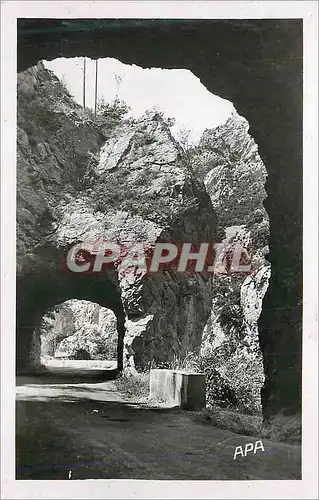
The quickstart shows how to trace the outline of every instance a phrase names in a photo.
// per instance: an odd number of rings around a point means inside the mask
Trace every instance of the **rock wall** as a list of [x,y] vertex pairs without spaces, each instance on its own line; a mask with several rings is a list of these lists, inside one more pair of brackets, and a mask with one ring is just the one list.
[[58,305],[47,313],[44,317],[39,328],[34,332],[34,336],[39,336],[41,345],[41,358],[54,357],[59,346],[62,340],[73,335],[76,331],[76,317],[73,310],[71,301],[66,302]]
[[[249,125],[246,119],[234,112],[226,123],[214,129],[205,131],[198,146],[189,153],[192,160],[194,170],[203,179],[217,216],[217,233],[220,241],[224,246],[224,255],[237,241],[247,250],[251,269],[249,273],[227,273],[214,276],[212,284],[212,307],[211,316],[204,330],[202,349],[202,356],[208,357],[223,380],[223,384],[229,387],[239,402],[243,400],[245,408],[255,411],[261,410],[261,390],[264,383],[263,359],[259,344],[257,322],[262,309],[262,301],[267,289],[270,275],[270,266],[266,259],[269,249],[269,220],[263,204],[266,197],[265,186],[267,171],[258,153],[257,145],[249,134]],[[249,378],[245,378],[245,373],[249,373]]]
[[94,126],[92,120],[73,100],[66,89],[54,74],[40,62],[37,66],[17,75],[17,81],[17,212],[18,223],[17,244],[18,272],[25,267],[31,250],[44,240],[49,233],[54,231],[56,226],[52,212],[52,207],[65,202],[80,188],[81,180],[89,162],[88,154],[99,151],[105,139]]
[[51,235],[57,230],[58,224],[53,213],[56,206],[68,203],[81,187],[81,180],[89,162],[88,155],[98,152],[105,139],[94,126],[90,117],[73,101],[68,92],[55,75],[39,63],[37,66],[17,75],[17,93],[18,97],[17,110],[17,368],[22,371],[29,362],[29,353],[34,329],[39,327],[44,314],[55,305],[60,304],[71,297],[84,298],[86,293],[85,286],[71,285],[62,268],[63,256],[57,248],[52,246],[49,240]]
[[40,329],[41,345],[42,357],[75,357],[80,350],[86,352],[90,359],[104,359],[108,360],[117,358],[117,322],[115,314],[110,310],[102,307],[97,304],[81,300],[69,300],[58,306],[48,315],[44,317]]
[[[124,272],[115,265],[102,273],[73,274],[65,266],[66,253],[74,244],[95,245],[100,241],[124,244],[142,242],[152,249],[157,241],[207,242],[214,241],[215,217],[212,205],[203,183],[196,178],[183,162],[182,151],[171,135],[163,117],[157,113],[148,113],[137,121],[125,121],[114,130],[99,152],[101,135],[90,118],[70,98],[56,78],[40,64],[18,76],[23,85],[23,97],[18,102],[23,141],[18,141],[18,174],[21,193],[28,192],[32,196],[18,198],[18,235],[24,246],[19,255],[18,296],[18,345],[20,366],[25,364],[34,328],[38,327],[44,314],[55,305],[72,298],[91,301],[111,309],[117,317],[119,357],[124,349],[124,363],[133,369],[143,369],[151,363],[156,363],[200,349],[202,332],[211,308],[210,279],[198,273],[188,276],[173,270],[164,269],[153,275],[132,269],[130,273]],[[26,116],[32,122],[27,85],[34,94],[39,87],[41,104],[36,116],[41,118],[40,123],[32,124],[33,137],[30,145]],[[42,181],[33,185],[30,179],[36,164],[41,176],[55,176],[55,183]],[[47,205],[47,214],[43,224],[43,234],[37,231],[39,217],[35,208]],[[41,156],[40,140],[45,143],[51,159]],[[30,215],[30,227],[26,226],[24,215],[28,207]],[[93,259],[98,252],[98,246],[90,250],[88,259]],[[60,93],[51,95],[56,85]],[[64,134],[60,145],[62,127]]]
[[[215,225],[215,216],[208,196],[202,183],[196,179],[184,164],[182,151],[171,135],[168,127],[159,114],[151,112],[143,116],[140,120],[121,124],[101,149],[100,158],[95,170],[95,182],[84,194],[64,207],[60,215],[60,225],[55,234],[57,244],[74,242],[80,240],[93,246],[96,241],[115,241],[121,244],[140,243],[152,248],[157,241],[212,242]],[[123,306],[126,316],[124,345],[126,367],[144,369],[151,363],[158,363],[184,355],[190,350],[199,350],[203,331],[210,309],[210,279],[198,273],[191,277],[169,269],[150,275],[135,269],[128,273],[118,269],[118,280]]]

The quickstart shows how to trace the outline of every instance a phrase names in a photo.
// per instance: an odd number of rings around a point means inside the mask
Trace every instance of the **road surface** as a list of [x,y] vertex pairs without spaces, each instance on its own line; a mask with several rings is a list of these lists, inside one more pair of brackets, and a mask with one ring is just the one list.
[[17,384],[17,479],[68,479],[69,475],[74,479],[117,479],[231,480],[300,479],[301,472],[301,447],[262,440],[265,451],[259,450],[244,457],[233,459],[235,448],[260,439],[256,437],[239,435],[196,420],[194,412],[189,412],[178,409],[153,408],[127,402],[117,390],[114,381],[99,382],[67,380],[33,377],[21,377]]

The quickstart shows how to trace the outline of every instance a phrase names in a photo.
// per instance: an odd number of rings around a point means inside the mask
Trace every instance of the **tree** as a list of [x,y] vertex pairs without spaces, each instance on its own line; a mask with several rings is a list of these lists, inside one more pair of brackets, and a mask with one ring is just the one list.
[[177,135],[177,139],[183,150],[186,153],[190,150],[191,146],[190,139],[191,129],[187,129],[186,127],[182,127],[179,131]]
[[164,111],[160,110],[158,106],[156,105],[149,110],[147,110],[147,113],[150,113],[158,116],[166,126],[170,128],[171,127],[175,124],[176,120],[174,117],[168,117],[165,113]]
[[130,108],[125,101],[116,98],[111,102],[106,102],[103,97],[98,101],[97,108],[97,113],[95,121],[98,126],[103,132],[107,134],[111,131],[124,120],[125,115],[130,111]]
[[115,100],[118,99],[119,90],[121,85],[122,84],[124,75],[117,74],[116,72],[113,72],[116,84],[116,93]]

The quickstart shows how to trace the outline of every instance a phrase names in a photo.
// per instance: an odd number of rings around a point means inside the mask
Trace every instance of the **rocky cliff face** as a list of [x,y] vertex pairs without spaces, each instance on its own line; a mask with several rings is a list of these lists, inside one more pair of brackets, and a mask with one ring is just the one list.
[[[104,273],[81,274],[71,273],[64,267],[66,252],[76,243],[93,244],[97,241],[142,242],[153,248],[157,241],[207,242],[214,241],[216,217],[203,183],[196,178],[184,163],[182,153],[161,116],[155,113],[147,114],[138,122],[126,121],[115,129],[101,149],[103,138],[90,119],[73,101],[54,76],[40,64],[19,75],[19,112],[18,169],[19,185],[18,210],[19,268],[18,285],[18,360],[21,369],[29,356],[32,334],[46,312],[55,305],[72,298],[92,301],[112,310],[117,318],[119,350],[124,350],[124,363],[134,369],[143,369],[151,362],[162,362],[200,349],[202,333],[211,309],[210,279],[198,273],[188,276],[170,269],[151,275],[139,271],[124,273],[115,266]],[[32,178],[36,171],[40,179],[33,183]],[[43,230],[39,230],[41,219]]]
[[55,308],[50,315],[45,316],[40,328],[41,342],[41,353],[45,363],[45,357],[69,357],[73,358],[80,355],[81,352],[91,359],[107,359],[105,360],[117,359],[117,322],[115,314],[110,310],[99,306],[98,304],[81,300],[69,300]]
[[[169,129],[158,114],[148,113],[137,122],[121,124],[101,149],[99,160],[94,171],[95,179],[85,193],[74,199],[59,212],[60,225],[53,238],[57,246],[76,242],[81,234],[81,241],[93,245],[97,241],[115,241],[121,244],[140,243],[152,247],[159,241],[181,241],[192,242],[211,241],[214,233],[215,217],[210,201],[203,186],[183,164],[181,150],[170,134]],[[210,280],[198,273],[190,277],[172,270],[165,270],[151,276],[137,270],[129,273],[119,270],[114,275],[126,315],[124,344],[126,366],[143,369],[151,362],[167,362],[175,356],[183,356],[190,350],[199,350],[202,332],[210,310]]]
[[[39,326],[45,313],[55,306],[71,299],[80,300],[66,303],[54,318],[54,328],[46,332],[42,346],[47,355],[69,354],[76,348],[86,349],[92,357],[98,357],[101,344],[120,353],[119,363],[129,368],[142,370],[154,363],[162,365],[191,352],[204,354],[218,373],[220,382],[230,388],[238,400],[249,400],[254,408],[260,408],[260,389],[263,383],[263,362],[259,346],[257,323],[270,272],[265,256],[268,251],[269,222],[264,207],[266,170],[258,154],[257,146],[249,135],[247,121],[235,114],[223,126],[205,132],[198,147],[187,157],[172,136],[166,122],[160,114],[148,111],[140,120],[124,120],[115,127],[98,127],[90,115],[77,105],[54,75],[41,64],[19,75],[18,132],[18,348],[21,367],[29,359],[35,366],[40,360]],[[81,243],[90,249],[85,258],[92,259],[98,252],[96,242],[115,242],[122,245],[141,243],[152,249],[158,241],[193,242],[223,242],[226,247],[239,240],[247,249],[251,259],[252,273],[246,276],[227,275],[208,277],[200,273],[189,275],[165,268],[153,276],[135,268],[124,270],[117,263],[100,273],[70,273],[65,265],[66,254],[73,245]],[[110,308],[103,321],[99,319],[103,308]]]
[[247,274],[214,275],[212,286],[212,307],[211,316],[204,330],[202,352],[205,356],[209,356],[224,381],[247,407],[254,409],[261,409],[260,391],[264,381],[262,356],[259,344],[257,322],[262,309],[262,301],[267,289],[270,275],[270,267],[265,258],[268,252],[269,222],[263,203],[265,196],[266,169],[259,156],[256,144],[248,133],[249,127],[248,122],[235,112],[224,125],[204,132],[199,145],[192,154],[194,169],[204,181],[217,216],[217,233],[225,248],[230,248],[236,241],[241,243],[248,253],[252,270]]
[[[92,154],[97,153],[104,142],[104,138],[94,126],[90,117],[73,100],[65,88],[52,72],[49,72],[40,62],[37,66],[17,75],[17,93],[18,97],[17,110],[17,365],[19,370],[28,363],[33,330],[39,326],[43,315],[47,310],[69,298],[65,292],[56,296],[60,277],[61,260],[55,248],[47,240],[59,225],[52,212],[60,204],[67,203],[81,187],[81,181]],[[33,364],[39,362],[40,339],[33,337]]]
[[91,154],[98,152],[104,141],[104,137],[100,133],[93,125],[93,121],[73,100],[66,89],[54,74],[45,68],[40,62],[37,66],[18,74],[17,81],[18,102],[17,107],[17,218],[18,222],[17,243],[18,273],[23,268],[24,272],[33,249],[43,242],[47,235],[55,230],[56,224],[51,210],[58,204],[64,202],[78,191]]

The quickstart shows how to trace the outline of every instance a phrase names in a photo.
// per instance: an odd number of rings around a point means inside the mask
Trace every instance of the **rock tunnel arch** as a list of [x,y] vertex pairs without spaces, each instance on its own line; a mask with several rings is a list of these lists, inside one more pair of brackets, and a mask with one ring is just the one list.
[[[58,305],[70,300],[75,299],[95,303],[114,312],[117,322],[117,370],[121,371],[123,367],[123,351],[125,331],[125,315],[120,295],[115,278],[110,279],[107,275],[79,275],[75,276],[60,269],[56,269],[52,272],[45,274],[42,269],[40,276],[32,272],[32,278],[25,275],[22,280],[18,279],[17,344],[17,371],[29,371],[35,368],[39,368],[41,364],[41,354],[39,350],[32,353],[32,344],[35,331],[39,331],[43,318],[47,312]],[[48,288],[48,281],[51,286]]]
[[134,63],[143,67],[154,66],[170,68],[181,67],[192,70],[210,91],[233,102],[238,112],[248,120],[251,127],[250,131],[258,144],[260,154],[266,165],[268,173],[266,208],[271,222],[270,259],[272,266],[272,276],[259,323],[260,341],[264,359],[266,380],[263,392],[263,402],[265,411],[270,414],[284,408],[294,411],[300,410],[301,388],[301,343],[302,219],[302,21],[297,19],[289,20],[156,20],[80,20],[57,20],[21,19],[18,23],[18,69],[23,70],[43,59],[49,60],[58,57],[86,56],[91,58],[116,57],[127,63]]
[[46,313],[39,329],[34,330],[32,342],[31,357],[35,358],[40,353],[41,368],[49,369],[53,366],[59,369],[75,367],[81,375],[81,367],[85,368],[91,366],[112,369],[114,376],[119,370],[119,338],[118,330],[119,322],[113,311],[98,304],[85,300],[71,299],[63,303],[57,305]]

